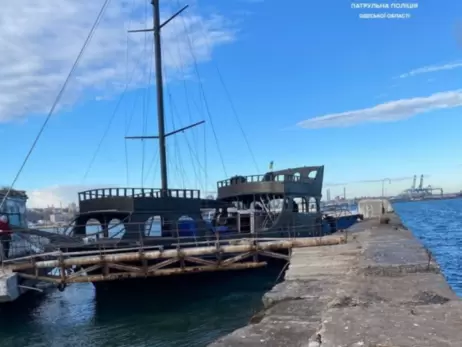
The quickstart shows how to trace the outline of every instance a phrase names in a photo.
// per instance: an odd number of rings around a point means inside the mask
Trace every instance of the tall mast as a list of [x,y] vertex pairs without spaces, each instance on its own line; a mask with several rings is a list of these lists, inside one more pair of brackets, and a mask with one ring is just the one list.
[[159,0],[152,0],[153,12],[153,23],[154,42],[155,64],[156,85],[157,105],[158,129],[159,152],[161,176],[161,184],[162,194],[166,194],[168,187],[167,160],[166,156],[165,131],[163,87],[162,64],[162,58],[161,43],[160,30],[161,26],[160,21],[160,17]]
[[126,136],[125,139],[158,139],[159,143],[159,152],[161,172],[161,193],[163,197],[167,196],[168,184],[166,149],[166,139],[167,137],[189,129],[204,123],[204,121],[200,121],[182,128],[174,130],[168,133],[165,133],[164,105],[163,92],[162,62],[161,41],[161,29],[172,20],[185,10],[189,6],[185,6],[174,14],[164,22],[160,24],[160,17],[159,0],[150,0],[153,7],[153,28],[151,29],[130,30],[129,32],[154,32],[154,53],[155,63],[156,85],[157,106],[158,126],[158,136]]

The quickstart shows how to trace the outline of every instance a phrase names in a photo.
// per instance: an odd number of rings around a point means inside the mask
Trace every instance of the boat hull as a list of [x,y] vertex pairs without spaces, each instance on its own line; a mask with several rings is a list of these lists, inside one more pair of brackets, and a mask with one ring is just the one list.
[[272,286],[279,280],[283,279],[283,272],[286,268],[286,261],[272,259],[267,266],[257,269],[234,271],[208,272],[190,274],[186,274],[179,276],[170,276],[154,277],[114,281],[96,282],[92,282],[97,296],[105,297],[105,295],[117,295],[119,292],[122,296],[128,293],[132,294],[138,292],[148,292],[157,296],[162,294],[162,298],[171,297],[175,300],[179,300],[196,295],[204,295],[211,296],[224,294],[228,294],[231,286],[234,288],[241,286],[245,288],[260,285],[261,278],[271,278]]
[[355,224],[360,220],[362,219],[362,215],[358,214],[353,214],[351,215],[341,216],[337,218],[337,222],[336,220],[338,230],[345,230],[351,227]]

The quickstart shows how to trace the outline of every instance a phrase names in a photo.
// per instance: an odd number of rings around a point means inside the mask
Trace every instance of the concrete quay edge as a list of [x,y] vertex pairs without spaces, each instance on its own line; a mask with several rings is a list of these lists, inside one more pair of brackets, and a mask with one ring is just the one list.
[[241,346],[328,347],[462,347],[462,300],[452,291],[431,254],[402,223],[398,215],[392,212],[387,214],[388,224],[381,224],[378,218],[367,220],[354,226],[348,234],[348,243],[341,245],[294,249],[284,282],[278,284],[263,296],[264,309],[252,318],[249,324],[221,338],[208,346],[215,347]]

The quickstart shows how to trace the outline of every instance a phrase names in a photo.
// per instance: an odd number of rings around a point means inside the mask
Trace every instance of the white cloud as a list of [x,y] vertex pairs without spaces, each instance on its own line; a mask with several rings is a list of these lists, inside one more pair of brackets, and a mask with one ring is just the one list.
[[[23,0],[19,1],[5,1],[0,12],[0,45],[2,49],[0,56],[0,122],[19,118],[34,113],[48,112],[56,95],[79,52],[98,13],[103,1],[46,0],[48,1]],[[138,87],[147,82],[148,68],[152,63],[153,55],[145,52],[145,48],[152,50],[152,33],[136,33],[128,34],[128,65],[127,62],[127,29],[138,29],[152,27],[151,6],[147,0],[113,0],[107,10],[86,51],[66,93],[65,103],[71,104],[90,91],[114,96],[123,89],[127,80],[127,72],[135,71],[132,88]],[[218,45],[230,42],[234,39],[234,32],[224,18],[217,15],[204,16],[190,8],[163,28],[163,41],[164,63],[170,78],[180,65],[187,67],[194,61],[188,42],[188,32],[194,54],[198,61],[210,60],[212,50]],[[172,8],[167,7],[162,15],[164,19],[176,10],[172,3]],[[163,1],[163,6],[169,5]]]
[[99,188],[109,188],[116,187],[113,185],[101,185],[59,185],[26,191],[29,198],[27,205],[30,208],[43,208],[49,206],[59,207],[61,203],[64,207],[73,202],[77,203],[78,199],[78,192]]
[[441,65],[433,65],[415,69],[408,72],[400,75],[399,78],[404,78],[411,77],[416,75],[428,73],[441,71],[446,70],[450,70],[462,67],[462,61],[457,61],[459,62],[454,62]]
[[458,90],[436,93],[426,97],[418,97],[393,101],[380,104],[373,107],[357,110],[339,113],[325,115],[308,119],[298,123],[297,126],[304,128],[308,128],[345,127],[368,122],[391,122],[406,119],[416,115],[432,111],[437,109],[452,108],[462,106],[462,90]]

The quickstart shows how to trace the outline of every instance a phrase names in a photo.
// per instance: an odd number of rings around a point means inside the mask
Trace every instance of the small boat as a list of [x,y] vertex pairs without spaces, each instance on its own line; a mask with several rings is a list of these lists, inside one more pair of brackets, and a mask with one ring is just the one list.
[[325,230],[330,230],[330,232],[334,232],[338,230],[345,230],[349,228],[358,222],[358,221],[363,219],[363,215],[358,213],[358,209],[356,204],[351,204],[347,202],[341,202],[337,203],[335,202],[328,204],[324,205],[322,209],[323,215],[324,226]]

